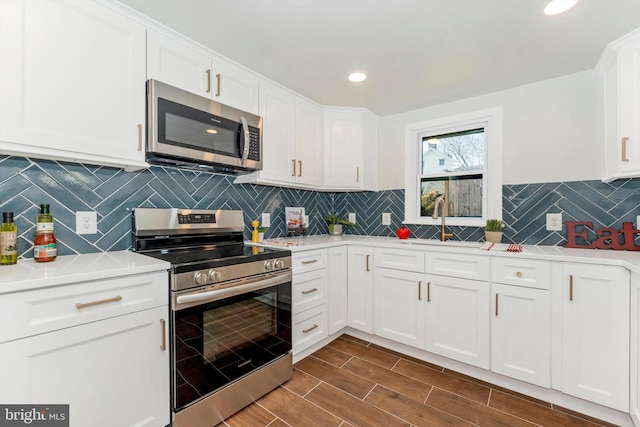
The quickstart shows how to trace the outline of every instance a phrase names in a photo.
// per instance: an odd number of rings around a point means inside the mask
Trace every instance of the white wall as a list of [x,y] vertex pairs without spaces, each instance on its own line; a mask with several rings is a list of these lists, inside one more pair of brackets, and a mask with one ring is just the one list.
[[404,141],[406,124],[499,106],[503,106],[503,184],[516,184],[601,179],[604,175],[605,162],[603,85],[601,77],[594,69],[511,89],[385,117],[380,120],[378,146],[378,186],[380,190],[404,188]]

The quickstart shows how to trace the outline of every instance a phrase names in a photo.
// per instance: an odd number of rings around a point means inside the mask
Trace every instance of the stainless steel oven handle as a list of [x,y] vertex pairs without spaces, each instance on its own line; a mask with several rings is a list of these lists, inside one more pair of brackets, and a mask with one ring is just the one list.
[[243,128],[244,133],[244,137],[243,154],[241,160],[241,165],[245,165],[246,162],[248,158],[250,145],[250,136],[249,127],[247,122],[244,116],[240,116],[240,120]]
[[208,291],[195,292],[183,295],[179,295],[175,297],[175,305],[174,309],[177,310],[199,304],[202,304],[245,293],[270,287],[285,283],[291,280],[291,271],[283,273],[271,274],[267,277],[261,276],[243,279],[231,283],[240,283],[234,286],[221,288]]

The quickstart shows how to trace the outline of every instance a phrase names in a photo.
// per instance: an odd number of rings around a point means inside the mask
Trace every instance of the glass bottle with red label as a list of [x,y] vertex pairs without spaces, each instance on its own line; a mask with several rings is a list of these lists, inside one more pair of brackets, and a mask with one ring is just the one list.
[[38,262],[47,262],[55,260],[57,256],[57,241],[54,232],[54,225],[53,216],[49,213],[49,204],[40,204],[41,211],[36,220],[36,234],[34,242],[34,260]]

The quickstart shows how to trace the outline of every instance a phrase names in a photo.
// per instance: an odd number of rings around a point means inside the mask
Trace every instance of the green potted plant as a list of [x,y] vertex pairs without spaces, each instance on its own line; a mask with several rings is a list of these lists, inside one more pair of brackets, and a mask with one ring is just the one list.
[[485,227],[485,241],[495,243],[500,243],[502,239],[502,231],[504,227],[504,223],[502,220],[494,219],[487,219]]
[[340,235],[350,226],[355,226],[355,224],[349,221],[334,214],[331,214],[324,218],[324,219],[328,226],[329,230],[329,234],[336,235]]
[[258,228],[258,241],[262,241],[264,238],[264,234],[268,228],[261,226],[259,227]]

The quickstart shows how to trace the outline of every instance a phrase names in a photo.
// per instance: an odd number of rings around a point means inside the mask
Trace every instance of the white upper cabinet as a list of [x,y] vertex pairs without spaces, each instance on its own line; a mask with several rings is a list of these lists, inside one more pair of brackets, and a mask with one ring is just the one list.
[[605,85],[605,105],[606,171],[605,182],[620,178],[640,177],[640,28],[613,42],[608,45],[599,62],[597,68],[604,73]]
[[375,190],[377,186],[376,176],[377,166],[377,156],[376,151],[378,118],[367,110],[355,108],[335,108],[324,108],[324,186],[331,189],[342,190]]
[[320,189],[322,185],[322,155],[323,151],[322,138],[322,112],[319,106],[285,89],[263,81],[260,85],[260,114],[263,119],[263,171],[239,176],[235,183],[252,183],[276,185],[288,187]]
[[182,39],[177,36],[168,36],[153,30],[147,30],[147,78],[161,81],[168,84],[213,100],[258,115],[259,107],[259,78],[215,53],[204,49],[186,39]]
[[0,5],[0,120],[0,153],[113,166],[133,170],[146,167],[144,145],[145,103],[145,27],[95,2],[82,0],[47,1],[1,0]]

